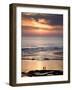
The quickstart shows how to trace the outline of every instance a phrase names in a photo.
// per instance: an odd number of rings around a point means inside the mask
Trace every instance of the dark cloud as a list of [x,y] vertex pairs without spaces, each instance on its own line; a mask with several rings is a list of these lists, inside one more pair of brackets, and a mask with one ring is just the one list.
[[[50,36],[48,35],[53,36],[62,36],[63,34],[63,15],[61,14],[51,14],[37,13],[27,13],[23,12],[22,15],[21,19],[22,21],[21,27],[22,29],[22,36]],[[43,30],[42,33],[36,32],[38,30]]]
[[34,19],[38,22],[39,19],[45,19],[46,21],[47,22],[42,24],[44,24],[57,25],[63,25],[63,15],[61,14],[50,14],[38,13],[24,13],[23,11],[22,15],[22,19],[25,18],[33,19],[32,18]]

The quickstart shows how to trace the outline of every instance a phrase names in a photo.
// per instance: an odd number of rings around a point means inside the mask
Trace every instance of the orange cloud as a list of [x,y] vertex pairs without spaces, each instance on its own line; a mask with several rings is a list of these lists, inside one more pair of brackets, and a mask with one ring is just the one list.
[[38,19],[38,22],[41,23],[47,23],[47,21],[46,20],[42,18],[43,19]]
[[47,35],[51,35],[52,33],[52,35],[61,34],[63,33],[63,26],[61,25],[52,25],[48,24],[48,21],[47,23],[45,19],[40,19],[36,20],[33,18],[25,18],[27,17],[23,18],[21,23],[22,25],[22,27],[26,27],[26,28],[21,30],[24,30],[22,32],[26,34],[27,36],[27,34],[30,35],[45,35],[43,36]]
[[33,19],[29,19],[25,18],[26,19],[22,20],[22,26],[29,26],[33,27],[44,28],[53,29],[53,26],[51,25],[45,24],[40,23],[42,22],[47,22],[43,19],[40,20],[40,18],[38,23],[35,19],[31,18]]

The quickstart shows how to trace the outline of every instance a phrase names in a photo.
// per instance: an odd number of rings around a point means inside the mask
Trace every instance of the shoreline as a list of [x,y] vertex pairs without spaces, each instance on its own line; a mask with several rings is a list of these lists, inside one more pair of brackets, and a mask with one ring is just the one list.
[[21,72],[28,72],[34,70],[43,70],[43,67],[47,67],[44,69],[49,70],[63,70],[63,61],[61,60],[22,60],[21,63]]

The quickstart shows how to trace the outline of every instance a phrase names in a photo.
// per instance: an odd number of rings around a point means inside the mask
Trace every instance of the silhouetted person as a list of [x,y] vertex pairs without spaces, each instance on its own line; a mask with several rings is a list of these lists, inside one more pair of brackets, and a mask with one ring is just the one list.
[[43,70],[46,70],[46,67],[43,67]]

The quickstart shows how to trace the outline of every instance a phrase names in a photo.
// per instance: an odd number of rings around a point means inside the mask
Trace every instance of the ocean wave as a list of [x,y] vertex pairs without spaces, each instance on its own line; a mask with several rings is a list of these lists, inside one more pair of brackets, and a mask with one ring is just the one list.
[[33,48],[22,48],[22,52],[33,52],[46,51],[50,51],[57,50],[62,51],[63,49],[63,47],[37,47]]
[[63,60],[63,48],[61,47],[38,47],[34,48],[22,48],[22,60]]

